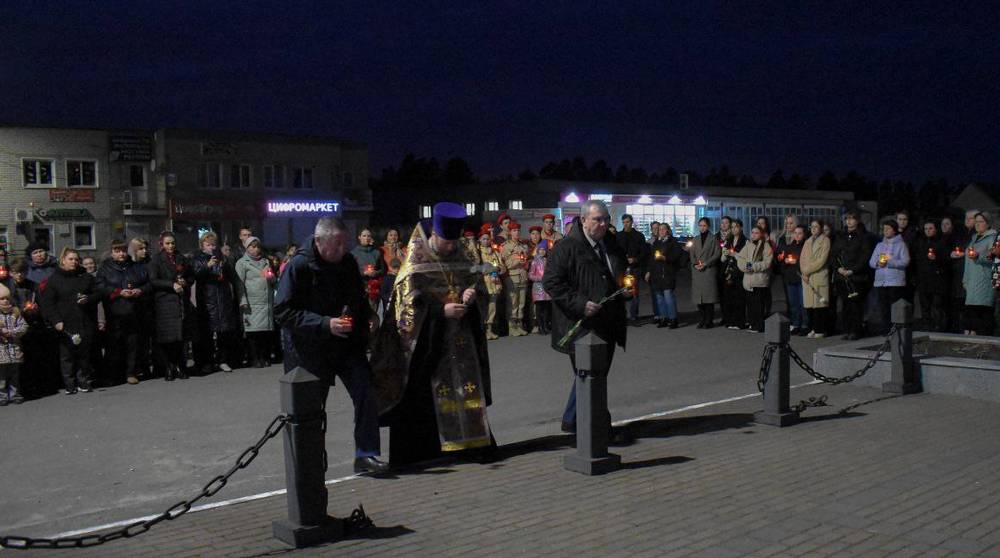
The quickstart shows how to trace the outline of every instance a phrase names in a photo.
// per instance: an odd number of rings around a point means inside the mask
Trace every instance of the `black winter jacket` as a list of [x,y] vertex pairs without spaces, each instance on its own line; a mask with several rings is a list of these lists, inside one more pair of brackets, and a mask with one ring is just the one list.
[[232,263],[218,252],[214,256],[219,263],[211,267],[207,264],[213,256],[199,251],[193,258],[193,265],[196,284],[195,291],[199,326],[204,330],[215,332],[226,332],[236,330],[236,301],[240,295],[240,284]]
[[[913,245],[913,250],[910,254],[911,258],[911,266],[915,271],[916,285],[919,292],[940,294],[944,295],[948,293],[950,285],[949,280],[951,263],[950,256],[950,247],[940,235],[929,239],[925,236],[915,241]],[[936,258],[932,261],[929,256],[932,249]]]
[[[98,297],[94,287],[94,278],[81,269],[70,272],[57,267],[55,272],[49,277],[41,291],[41,309],[43,316],[50,325],[54,326],[59,323],[65,324],[63,330],[67,335],[79,334],[87,340],[92,338],[96,330]],[[87,295],[86,304],[78,304],[78,294]]]
[[872,271],[868,264],[875,245],[871,240],[870,236],[860,224],[854,232],[850,232],[845,229],[838,234],[831,250],[830,260],[834,270],[831,280],[840,293],[848,293],[847,282],[836,271],[841,266],[853,272],[849,279],[853,285],[854,289],[867,291],[873,284]]
[[[149,299],[149,280],[145,266],[137,266],[129,257],[119,264],[109,257],[102,263],[97,272],[96,284],[95,288],[104,305],[105,314],[110,322],[119,321],[125,326],[130,327],[138,326],[141,313],[144,308],[144,299]],[[140,297],[124,298],[120,292],[127,289],[139,289],[143,291]]]
[[[193,322],[194,309],[190,302],[190,289],[194,282],[193,267],[187,258],[180,253],[176,253],[172,261],[165,252],[161,251],[153,256],[147,267],[153,294],[153,307],[156,325],[156,340],[161,343],[181,342],[184,338],[185,321],[192,329],[196,326]],[[178,277],[182,277],[188,282],[182,294],[175,293],[173,286]]]
[[[569,235],[557,243],[549,254],[543,279],[544,289],[550,294],[553,303],[552,318],[552,345],[555,350],[569,354],[575,350],[572,341],[565,347],[559,347],[558,342],[578,320],[583,319],[587,301],[596,302],[619,289],[620,277],[624,276],[627,265],[624,252],[610,242],[604,242],[606,252],[612,263],[612,273],[606,262],[602,262],[583,233],[582,225],[573,227]],[[584,321],[578,337],[591,331],[607,342],[625,347],[627,334],[624,302],[620,297],[604,304],[600,312]]]
[[654,241],[651,247],[652,254],[648,259],[647,267],[649,271],[651,288],[655,291],[676,290],[676,280],[679,270],[686,269],[688,262],[688,256],[678,241],[673,236],[665,239],[658,239]]

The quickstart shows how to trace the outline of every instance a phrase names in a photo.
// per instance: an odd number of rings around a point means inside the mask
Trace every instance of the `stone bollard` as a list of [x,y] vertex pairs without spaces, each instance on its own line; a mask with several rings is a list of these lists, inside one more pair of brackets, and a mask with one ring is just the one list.
[[607,399],[607,375],[610,367],[608,343],[591,333],[575,341],[575,362],[578,373],[575,381],[577,414],[576,454],[566,455],[563,468],[587,475],[599,475],[619,469],[621,465],[620,455],[607,453],[610,429]]
[[787,345],[790,339],[789,321],[783,314],[775,313],[765,321],[765,338],[768,343],[778,343],[782,345],[774,352],[764,387],[763,396],[764,409],[754,414],[754,423],[783,427],[794,424],[799,420],[799,413],[791,410],[789,406],[790,392],[790,355]]
[[327,514],[328,497],[325,481],[326,464],[325,445],[325,403],[329,388],[328,384],[301,367],[297,367],[280,378],[282,411],[290,417],[283,433],[287,496],[288,519],[272,521],[273,536],[296,549],[343,538],[343,522]]
[[890,340],[891,346],[891,374],[889,382],[883,383],[882,388],[883,392],[903,395],[922,392],[921,382],[916,376],[913,358],[913,306],[910,302],[901,299],[891,306],[891,321],[896,327],[896,331]]

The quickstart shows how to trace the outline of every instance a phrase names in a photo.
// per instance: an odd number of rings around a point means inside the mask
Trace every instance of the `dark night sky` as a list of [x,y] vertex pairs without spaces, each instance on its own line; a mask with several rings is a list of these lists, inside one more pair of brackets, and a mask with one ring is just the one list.
[[548,160],[579,155],[660,170],[669,165],[703,171],[720,164],[764,178],[777,167],[816,176],[826,168],[914,180],[943,176],[952,180],[1000,180],[1000,19],[996,2],[900,2],[897,9],[871,2],[650,2],[646,3],[498,2],[475,8],[475,2],[415,3],[108,2],[5,2],[0,27],[0,121],[49,125],[224,128],[335,135],[369,142],[373,172],[396,162],[408,151],[443,159],[463,155],[481,177],[539,167]]

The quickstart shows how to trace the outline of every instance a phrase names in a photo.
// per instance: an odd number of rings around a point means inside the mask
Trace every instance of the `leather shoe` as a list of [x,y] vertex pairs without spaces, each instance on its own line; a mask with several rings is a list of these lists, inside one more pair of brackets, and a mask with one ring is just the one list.
[[369,456],[370,457],[359,457],[354,460],[354,473],[366,473],[376,475],[387,473],[389,470],[389,464],[379,460],[377,458]]

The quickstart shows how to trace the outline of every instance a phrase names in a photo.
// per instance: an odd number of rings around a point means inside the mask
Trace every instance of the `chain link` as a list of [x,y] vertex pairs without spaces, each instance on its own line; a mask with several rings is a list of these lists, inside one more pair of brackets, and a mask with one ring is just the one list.
[[793,412],[802,413],[808,408],[828,406],[826,394],[818,397],[810,397],[805,400],[800,400],[800,402],[789,409]]
[[852,382],[863,376],[875,366],[883,355],[888,352],[891,346],[891,341],[898,329],[896,324],[893,324],[881,346],[872,358],[868,360],[864,367],[850,375],[842,377],[829,377],[815,370],[798,355],[792,347],[788,347],[791,358],[801,369],[814,378],[824,383],[835,385]]
[[[171,521],[188,513],[198,501],[212,496],[225,487],[229,480],[236,472],[249,466],[259,454],[261,448],[270,440],[276,437],[291,419],[286,415],[277,415],[270,423],[261,438],[252,446],[241,453],[236,462],[226,473],[215,477],[204,486],[199,494],[190,499],[179,502],[153,518],[135,522],[117,530],[98,535],[94,534],[72,537],[62,537],[53,539],[16,536],[0,536],[0,548],[27,550],[32,548],[47,549],[80,548],[100,545],[117,539],[128,538],[143,534],[162,521]],[[365,516],[362,508],[357,522],[363,524],[362,519],[368,521],[369,527],[372,521]],[[356,509],[350,520],[355,520]]]

